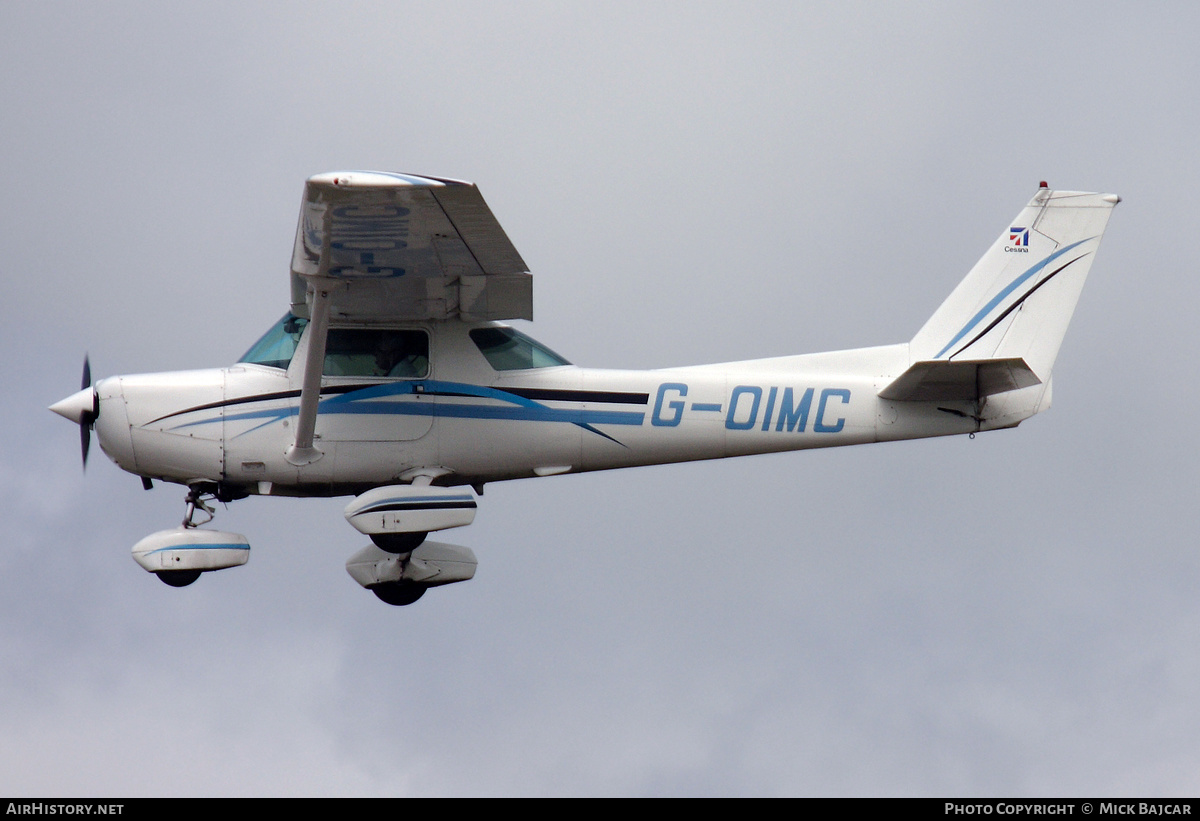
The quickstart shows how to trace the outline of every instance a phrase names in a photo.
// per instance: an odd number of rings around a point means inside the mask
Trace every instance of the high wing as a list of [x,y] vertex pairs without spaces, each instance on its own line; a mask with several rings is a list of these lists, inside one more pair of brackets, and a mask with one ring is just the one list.
[[305,293],[316,283],[329,291],[329,319],[344,321],[458,319],[471,320],[532,319],[532,275],[473,183],[455,180],[385,172],[330,172],[307,179],[291,264],[291,311],[298,316],[311,316]]
[[292,260],[292,314],[310,319],[309,342],[293,444],[287,451],[286,460],[295,465],[310,464],[324,454],[313,445],[323,362],[329,322],[368,322],[386,320],[467,320],[532,319],[532,276],[473,183],[389,172],[332,172],[313,176],[307,180]]

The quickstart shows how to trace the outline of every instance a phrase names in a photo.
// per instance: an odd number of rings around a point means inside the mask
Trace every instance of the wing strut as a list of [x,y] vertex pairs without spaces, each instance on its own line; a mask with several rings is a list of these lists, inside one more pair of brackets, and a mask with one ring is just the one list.
[[309,343],[301,392],[299,414],[296,426],[295,441],[284,456],[290,464],[301,466],[317,462],[324,454],[313,446],[326,346],[330,300],[330,287],[326,283],[317,282],[312,284],[312,300],[310,308],[310,324],[308,330]]

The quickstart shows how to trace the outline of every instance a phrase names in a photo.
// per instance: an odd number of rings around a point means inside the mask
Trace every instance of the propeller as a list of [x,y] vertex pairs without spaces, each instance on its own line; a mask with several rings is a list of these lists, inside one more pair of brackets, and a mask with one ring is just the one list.
[[[91,431],[99,413],[99,400],[98,395],[95,391],[91,390],[92,402],[90,409],[80,411],[79,418],[81,442],[81,457],[83,467],[86,471],[86,467],[90,446]],[[92,383],[89,357],[85,353],[81,383],[81,390],[88,390],[92,388]]]
[[52,405],[50,410],[80,425],[81,456],[84,469],[86,469],[92,428],[99,415],[99,396],[92,387],[91,372],[89,358],[85,355],[80,391]]

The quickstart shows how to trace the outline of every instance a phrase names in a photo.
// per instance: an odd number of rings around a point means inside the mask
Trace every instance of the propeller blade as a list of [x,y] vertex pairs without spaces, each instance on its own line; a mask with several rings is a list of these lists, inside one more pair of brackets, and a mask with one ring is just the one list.
[[[90,410],[80,411],[79,418],[82,465],[85,472],[90,448],[91,429],[98,416],[99,408],[99,401],[97,393],[92,389],[92,406]],[[89,356],[85,353],[81,382],[81,390],[92,388],[92,381]]]
[[85,424],[80,424],[81,453],[83,468],[85,472],[88,459],[88,455],[90,446],[91,430],[90,426]]

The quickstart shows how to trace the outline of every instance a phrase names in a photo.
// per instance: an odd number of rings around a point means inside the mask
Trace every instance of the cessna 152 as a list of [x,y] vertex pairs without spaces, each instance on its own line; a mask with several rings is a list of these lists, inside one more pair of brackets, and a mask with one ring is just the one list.
[[345,518],[373,542],[346,562],[352,578],[390,604],[412,604],[430,587],[472,578],[477,558],[465,547],[425,541],[427,533],[470,524],[486,482],[634,466],[967,433],[1011,427],[1050,406],[1052,367],[1114,204],[1116,195],[1048,190],[1045,183],[911,341],[890,346],[650,371],[582,369],[500,320],[532,317],[532,276],[474,185],[456,180],[380,172],[319,174],[307,180],[291,264],[290,310],[233,366],[212,370],[110,377],[93,384],[86,359],[82,389],[50,409],[80,425],[84,463],[93,428],[107,456],[150,488],[154,479],[188,486],[183,526],[150,535],[132,548],[137,563],[173,587],[191,584],[201,573],[246,563],[250,547],[244,535],[199,528],[213,518],[212,500],[231,501],[253,495],[352,496]]

